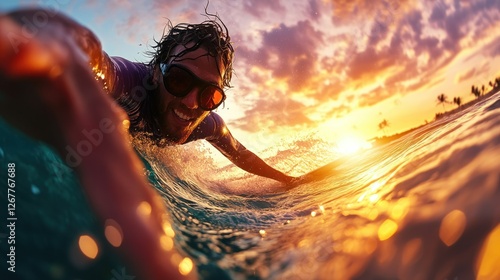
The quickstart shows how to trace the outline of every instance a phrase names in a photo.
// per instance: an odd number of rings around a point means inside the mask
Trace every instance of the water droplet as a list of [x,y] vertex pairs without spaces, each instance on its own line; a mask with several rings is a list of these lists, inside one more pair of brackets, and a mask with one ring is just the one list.
[[36,185],[32,184],[31,186],[31,190],[33,194],[37,195],[40,194],[40,190]]

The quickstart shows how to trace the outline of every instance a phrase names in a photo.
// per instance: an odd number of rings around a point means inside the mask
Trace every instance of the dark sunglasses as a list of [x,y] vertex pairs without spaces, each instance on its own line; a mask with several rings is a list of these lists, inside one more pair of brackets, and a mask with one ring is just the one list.
[[169,93],[177,97],[184,97],[191,92],[194,87],[198,87],[200,90],[198,96],[198,103],[200,108],[207,111],[210,111],[215,109],[225,100],[226,96],[223,90],[218,86],[203,80],[198,77],[188,69],[178,64],[168,64],[160,63],[160,67],[163,77],[164,86]]

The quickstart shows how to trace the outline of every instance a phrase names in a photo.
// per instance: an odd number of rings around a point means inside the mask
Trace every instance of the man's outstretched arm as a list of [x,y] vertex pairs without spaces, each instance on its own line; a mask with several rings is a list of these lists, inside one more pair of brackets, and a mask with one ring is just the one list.
[[235,165],[248,172],[261,176],[273,179],[287,184],[296,178],[283,173],[277,170],[270,166],[266,163],[259,157],[250,151],[245,148],[240,144],[244,148],[240,150],[235,158],[231,160]]
[[291,182],[296,178],[285,174],[270,166],[259,157],[247,149],[237,140],[233,137],[221,117],[213,113],[208,118],[212,119],[207,121],[213,122],[213,134],[206,139],[232,162],[237,166],[242,169],[253,174],[276,180],[287,184]]
[[[183,279],[178,267],[170,261],[175,252],[172,233],[163,201],[142,175],[142,165],[129,144],[126,130],[122,125],[125,115],[104,92],[102,85],[96,81],[95,76],[89,66],[89,60],[70,36],[64,36],[66,18],[61,23],[55,15],[37,32],[26,34],[23,18],[29,20],[38,12],[43,13],[47,11],[27,10],[5,15],[0,14],[0,114],[6,121],[32,138],[43,141],[56,149],[63,159],[67,159],[69,150],[82,151],[82,142],[90,143],[86,136],[93,135],[91,150],[87,144],[84,151],[78,154],[79,160],[67,162],[77,173],[90,204],[104,227],[109,225],[122,234],[110,242],[122,255],[140,279]],[[20,42],[13,45],[13,38]]]

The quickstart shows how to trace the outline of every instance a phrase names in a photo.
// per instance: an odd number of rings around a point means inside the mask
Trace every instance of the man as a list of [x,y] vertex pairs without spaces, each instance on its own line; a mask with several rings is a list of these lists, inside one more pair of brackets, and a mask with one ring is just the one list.
[[243,146],[232,136],[221,117],[213,112],[225,99],[224,88],[230,86],[232,71],[233,49],[226,28],[211,19],[200,24],[180,24],[172,28],[154,48],[153,59],[148,65],[128,61],[122,58],[114,57],[110,58],[99,50],[91,50],[95,53],[102,53],[101,57],[95,60],[98,64],[93,68],[96,73],[106,73],[102,81],[109,89],[110,94],[126,110],[131,122],[130,132],[135,133],[144,133],[160,144],[184,144],[195,140],[206,139],[236,165],[246,171],[286,183],[290,182],[293,178],[275,170]]
[[[124,126],[128,118],[130,123],[128,130],[134,134],[143,133],[159,144],[182,144],[198,139],[206,139],[240,167],[250,172],[288,183],[292,178],[270,167],[236,141],[231,135],[220,117],[211,111],[224,102],[225,94],[222,88],[229,86],[233,50],[228,37],[216,23],[208,22],[198,25],[182,25],[175,28],[157,46],[158,51],[149,65],[129,62],[121,58],[110,58],[101,49],[99,42],[92,32],[70,19],[54,11],[34,9],[15,11],[5,15],[0,14],[0,115],[12,125],[33,138],[43,141],[53,147],[65,159],[70,151],[78,151],[81,160],[70,164],[75,170],[92,207],[105,228],[124,233],[109,242],[121,252],[140,279],[180,279],[185,276],[193,276],[188,260],[173,257],[171,228],[163,202],[156,192],[149,186],[142,175],[140,162],[128,143]],[[128,117],[116,106],[117,102],[127,113]],[[113,103],[106,93],[118,101]]]

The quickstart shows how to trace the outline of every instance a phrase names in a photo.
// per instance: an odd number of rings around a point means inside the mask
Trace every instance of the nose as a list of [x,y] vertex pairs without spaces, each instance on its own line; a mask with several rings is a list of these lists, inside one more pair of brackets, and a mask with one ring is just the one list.
[[198,107],[198,101],[197,97],[199,93],[198,94],[198,90],[195,86],[183,99],[182,97],[181,103],[182,103],[187,107],[190,109],[197,109]]

